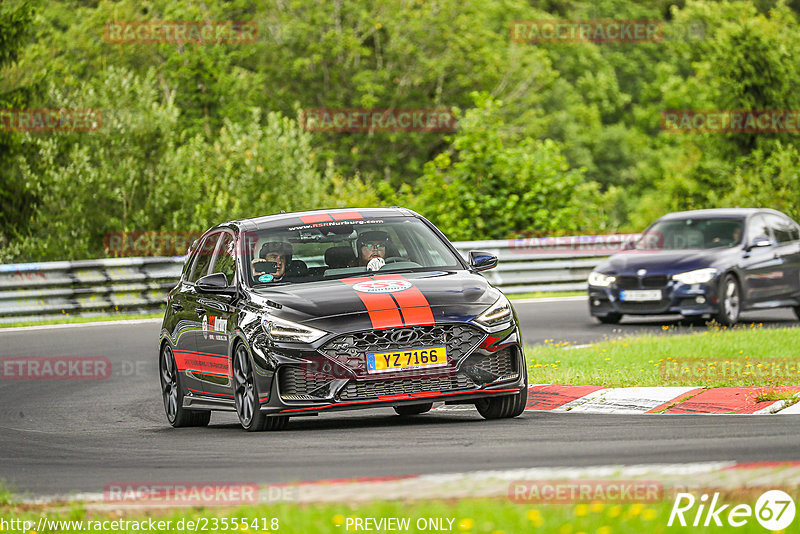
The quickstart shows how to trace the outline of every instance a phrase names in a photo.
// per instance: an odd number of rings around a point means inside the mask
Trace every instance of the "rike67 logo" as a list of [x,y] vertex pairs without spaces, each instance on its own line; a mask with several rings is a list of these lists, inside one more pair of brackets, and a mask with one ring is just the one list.
[[678,493],[669,517],[667,526],[679,525],[684,527],[690,525],[696,527],[723,526],[740,527],[745,525],[754,517],[761,526],[772,531],[781,531],[785,529],[793,522],[796,510],[794,501],[791,496],[780,490],[769,490],[761,495],[757,500],[754,508],[747,504],[721,504],[719,492],[714,493],[709,501],[709,495],[704,493],[697,499],[693,493]]

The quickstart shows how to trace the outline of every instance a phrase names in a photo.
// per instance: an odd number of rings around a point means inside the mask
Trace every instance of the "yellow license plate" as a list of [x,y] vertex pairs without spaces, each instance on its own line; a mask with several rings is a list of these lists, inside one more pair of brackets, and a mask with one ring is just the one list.
[[424,368],[438,367],[447,365],[446,347],[442,346],[417,349],[403,350],[380,353],[367,354],[367,368],[369,373],[382,373]]

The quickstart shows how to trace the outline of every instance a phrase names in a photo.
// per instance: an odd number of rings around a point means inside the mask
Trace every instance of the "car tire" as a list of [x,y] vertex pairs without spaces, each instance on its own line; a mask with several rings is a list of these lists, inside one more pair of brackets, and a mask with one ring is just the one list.
[[800,306],[795,306],[797,307],[793,307],[794,312],[798,319],[799,321],[800,319]]
[[281,430],[287,426],[289,416],[269,416],[261,412],[258,400],[259,396],[258,388],[254,378],[254,373],[249,353],[245,345],[240,343],[235,347],[233,362],[233,384],[236,413],[243,428],[250,432]]
[[423,414],[431,410],[433,406],[433,403],[425,403],[421,404],[405,405],[399,406],[395,406],[394,409],[397,414],[401,416],[409,416]]
[[714,319],[722,326],[730,326],[735,325],[738,321],[741,308],[741,301],[739,284],[737,279],[732,273],[725,276],[721,286],[720,299],[719,297],[720,307],[718,312],[714,315]]
[[483,418],[488,420],[495,419],[513,418],[521,415],[524,411],[526,406],[528,389],[527,372],[525,372],[524,388],[517,394],[498,397],[493,397],[481,399],[475,403],[475,407]]
[[617,313],[610,313],[603,316],[595,316],[599,321],[604,324],[618,324],[621,320],[623,314]]
[[169,423],[174,427],[197,427],[206,426],[210,423],[211,411],[205,410],[190,410],[183,407],[184,392],[172,349],[166,342],[161,349],[159,360],[159,371],[162,394],[166,415]]

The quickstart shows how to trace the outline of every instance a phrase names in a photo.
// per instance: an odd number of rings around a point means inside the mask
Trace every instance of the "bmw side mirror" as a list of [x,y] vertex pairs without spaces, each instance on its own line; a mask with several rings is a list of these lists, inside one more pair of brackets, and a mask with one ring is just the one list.
[[766,247],[772,246],[774,244],[773,240],[766,236],[759,236],[754,238],[747,248],[748,251],[755,248]]
[[212,293],[230,295],[236,295],[236,287],[228,285],[227,276],[223,273],[214,273],[201,277],[196,283],[197,290],[203,293]]
[[483,251],[469,251],[469,261],[470,267],[476,271],[482,271],[494,268],[498,262],[498,257]]

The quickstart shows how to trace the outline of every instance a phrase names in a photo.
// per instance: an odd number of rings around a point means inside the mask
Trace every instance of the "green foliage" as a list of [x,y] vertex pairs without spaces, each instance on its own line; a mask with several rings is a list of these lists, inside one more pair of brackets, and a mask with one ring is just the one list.
[[[29,221],[34,198],[28,187],[12,164],[13,155],[23,151],[18,139],[14,136],[0,129],[0,207],[0,249],[12,238],[25,230]],[[16,62],[30,31],[34,14],[34,10],[30,2],[1,2],[0,7],[0,74]],[[35,95],[38,88],[37,84],[21,82],[16,76],[0,76],[0,109],[17,109],[26,107]]]
[[[8,133],[0,130],[0,262],[103,256],[103,234],[118,231],[201,231],[220,221],[290,210],[365,205],[407,205],[430,217],[453,239],[505,238],[513,235],[641,230],[657,216],[672,210],[734,205],[775,207],[798,217],[797,174],[800,138],[787,134],[673,134],[660,131],[660,115],[666,109],[800,109],[798,3],[775,0],[599,1],[525,0],[270,1],[185,2],[125,0],[38,2],[7,0],[0,3],[0,108],[101,108],[105,120],[101,131],[80,133]],[[320,133],[303,131],[294,118],[302,108],[456,108],[462,120],[457,132]],[[663,42],[526,44],[508,41],[510,21],[545,19],[664,19],[666,36]],[[249,44],[108,44],[103,38],[106,23],[129,20],[253,20],[258,26],[259,40]]]
[[755,151],[749,156],[740,160],[733,174],[733,189],[722,199],[726,205],[754,206],[769,206],[788,214],[796,220],[800,219],[800,152],[796,146],[777,144],[769,154],[759,149]]

